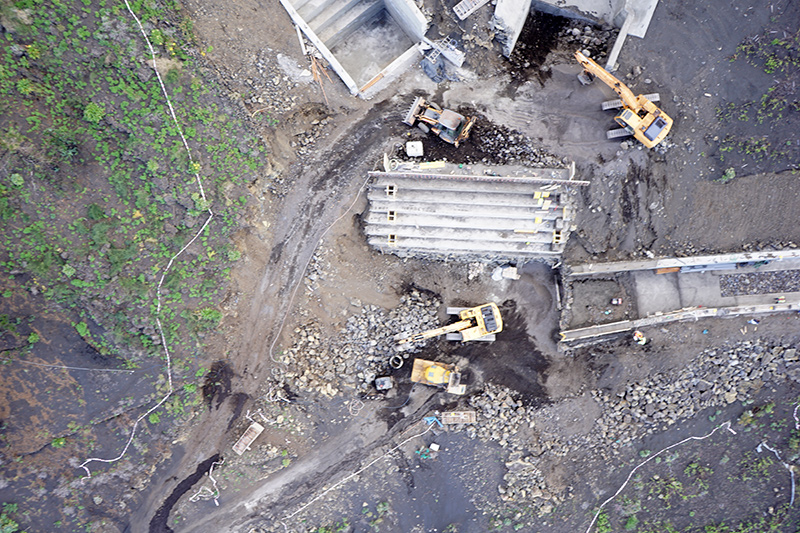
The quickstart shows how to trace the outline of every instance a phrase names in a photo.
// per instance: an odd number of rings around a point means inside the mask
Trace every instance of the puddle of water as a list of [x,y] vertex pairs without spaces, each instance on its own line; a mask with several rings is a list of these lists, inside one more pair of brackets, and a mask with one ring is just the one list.
[[356,82],[360,86],[369,81],[383,69],[412,46],[413,42],[387,12],[383,10],[372,20],[357,30],[341,43],[333,48],[332,52]]

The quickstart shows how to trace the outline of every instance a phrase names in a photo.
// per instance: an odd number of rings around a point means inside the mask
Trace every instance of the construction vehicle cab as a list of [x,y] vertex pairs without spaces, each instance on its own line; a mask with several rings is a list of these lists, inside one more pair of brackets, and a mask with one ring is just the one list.
[[448,308],[448,314],[459,314],[460,321],[443,327],[433,329],[415,334],[397,341],[401,345],[410,342],[415,342],[442,335],[456,333],[461,336],[457,339],[463,342],[485,339],[494,340],[493,335],[503,330],[503,323],[498,306],[494,303],[490,303],[472,308]]
[[649,149],[661,143],[669,132],[674,121],[653,103],[659,99],[658,95],[641,95],[635,96],[627,86],[591,59],[579,51],[575,51],[575,57],[585,70],[578,78],[585,84],[596,78],[600,79],[616,92],[620,99],[604,103],[603,110],[621,106],[622,110],[615,118],[615,120],[623,129],[608,131],[607,138],[611,139],[623,136],[632,135]]
[[433,103],[427,103],[423,97],[417,97],[405,117],[403,122],[410,126],[416,125],[426,133],[432,131],[445,141],[458,147],[461,142],[467,139],[476,118],[467,118],[460,114],[448,109],[443,109]]
[[459,395],[463,395],[466,390],[466,386],[461,383],[461,374],[455,365],[442,363],[421,359],[415,359],[412,369],[411,378],[412,382],[445,388],[446,392]]

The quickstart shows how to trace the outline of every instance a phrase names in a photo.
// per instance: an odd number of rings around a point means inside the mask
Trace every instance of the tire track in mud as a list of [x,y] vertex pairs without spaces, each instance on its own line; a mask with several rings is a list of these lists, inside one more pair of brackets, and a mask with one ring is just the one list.
[[[373,428],[379,434],[370,441],[370,436],[359,431],[359,427],[369,431],[365,423],[357,420],[352,423],[349,429],[318,448],[313,455],[302,461],[298,461],[289,469],[279,471],[251,494],[241,497],[238,504],[220,508],[218,512],[208,513],[198,521],[187,525],[189,530],[201,532],[246,531],[252,528],[281,521],[293,509],[299,509],[334,480],[343,479],[363,466],[367,457],[376,450],[397,445],[395,441],[421,420],[421,416],[439,404],[438,394],[433,393],[414,413],[403,418],[386,432],[377,427]],[[374,418],[381,418],[376,414],[383,408],[377,407],[369,416],[370,421],[379,422]],[[387,460],[398,460],[396,452],[388,455]],[[364,412],[356,418],[364,419]]]
[[[340,136],[330,149],[314,160],[298,163],[291,172],[297,177],[290,193],[283,200],[272,226],[278,230],[267,245],[272,247],[268,263],[264,265],[263,281],[258,292],[254,294],[241,345],[232,347],[233,356],[229,361],[239,384],[237,388],[252,395],[274,364],[269,354],[270,342],[282,333],[278,329],[284,313],[291,313],[288,301],[295,289],[302,281],[306,266],[316,249],[320,238],[338,216],[337,211],[361,189],[354,189],[363,183],[388,141],[379,121],[374,118],[384,114],[389,103],[385,101],[374,106],[365,117]],[[153,491],[131,523],[150,523],[157,512],[167,518],[178,498],[163,502],[156,494],[171,493],[179,485],[193,476],[188,473],[198,466],[191,458],[211,453],[226,444],[225,435],[237,410],[235,406],[229,406],[231,411],[206,413],[196,426],[185,452],[185,460],[160,474],[160,479],[153,480]],[[340,144],[347,144],[344,150],[336,150]]]

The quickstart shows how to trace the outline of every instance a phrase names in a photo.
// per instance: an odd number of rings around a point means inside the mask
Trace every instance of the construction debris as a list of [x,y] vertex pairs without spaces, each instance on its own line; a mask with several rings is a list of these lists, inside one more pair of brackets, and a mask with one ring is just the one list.
[[263,431],[264,427],[260,424],[256,422],[253,422],[234,445],[233,450],[239,455],[241,455],[250,448],[250,446]]

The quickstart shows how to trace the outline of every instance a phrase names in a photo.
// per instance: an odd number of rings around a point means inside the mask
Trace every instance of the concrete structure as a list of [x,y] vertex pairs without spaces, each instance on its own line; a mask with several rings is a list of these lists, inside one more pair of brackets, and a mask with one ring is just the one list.
[[497,0],[494,15],[492,21],[497,31],[496,39],[500,42],[503,47],[503,53],[506,57],[510,56],[526,21],[531,8],[531,0]]
[[558,258],[568,238],[575,212],[574,197],[578,188],[589,183],[572,179],[575,169],[524,169],[516,167],[488,168],[477,166],[463,168],[445,163],[394,164],[389,171],[369,173],[374,178],[368,190],[369,209],[365,219],[365,232],[370,245],[383,252],[402,256],[504,260],[509,261],[537,258]]
[[615,70],[618,57],[624,42],[628,35],[644,38],[659,0],[497,0],[493,22],[498,32],[497,38],[503,46],[503,55],[510,56],[521,32],[528,14],[531,9],[573,18],[583,19],[619,28],[620,32],[607,60],[606,69],[610,71]]
[[[609,274],[639,270],[653,270],[677,268],[706,266],[705,270],[728,270],[724,265],[735,264],[755,263],[765,261],[773,262],[800,259],[800,249],[792,249],[788,250],[734,253],[676,258],[664,258],[636,261],[628,261],[597,263],[588,263],[572,266],[565,270],[565,275],[569,277],[577,277],[601,274]],[[718,265],[715,269],[714,265]]]
[[[670,322],[713,317],[719,318],[800,310],[800,292],[780,292],[722,296],[720,276],[783,271],[800,270],[800,250],[781,250],[783,251],[738,253],[680,258],[668,258],[648,260],[577,265],[563,268],[562,273],[568,282],[595,276],[602,280],[612,276],[625,276],[632,282],[638,318],[561,331],[562,342],[574,346],[597,342],[610,335]],[[777,303],[776,296],[784,296],[785,302]],[[610,301],[614,294],[608,294],[606,299]]]
[[314,45],[353,94],[364,97],[378,90],[393,77],[421,58],[423,52],[421,45],[428,27],[428,21],[412,0],[279,0],[294,22]]
[[731,318],[737,316],[767,314],[790,311],[796,312],[800,311],[800,302],[781,304],[769,304],[715,308],[694,308],[682,309],[669,313],[662,313],[636,320],[628,320],[606,324],[597,325],[560,332],[562,344],[567,344],[572,348],[599,342],[611,335],[628,332],[635,330],[676,321],[695,321],[701,318]]

